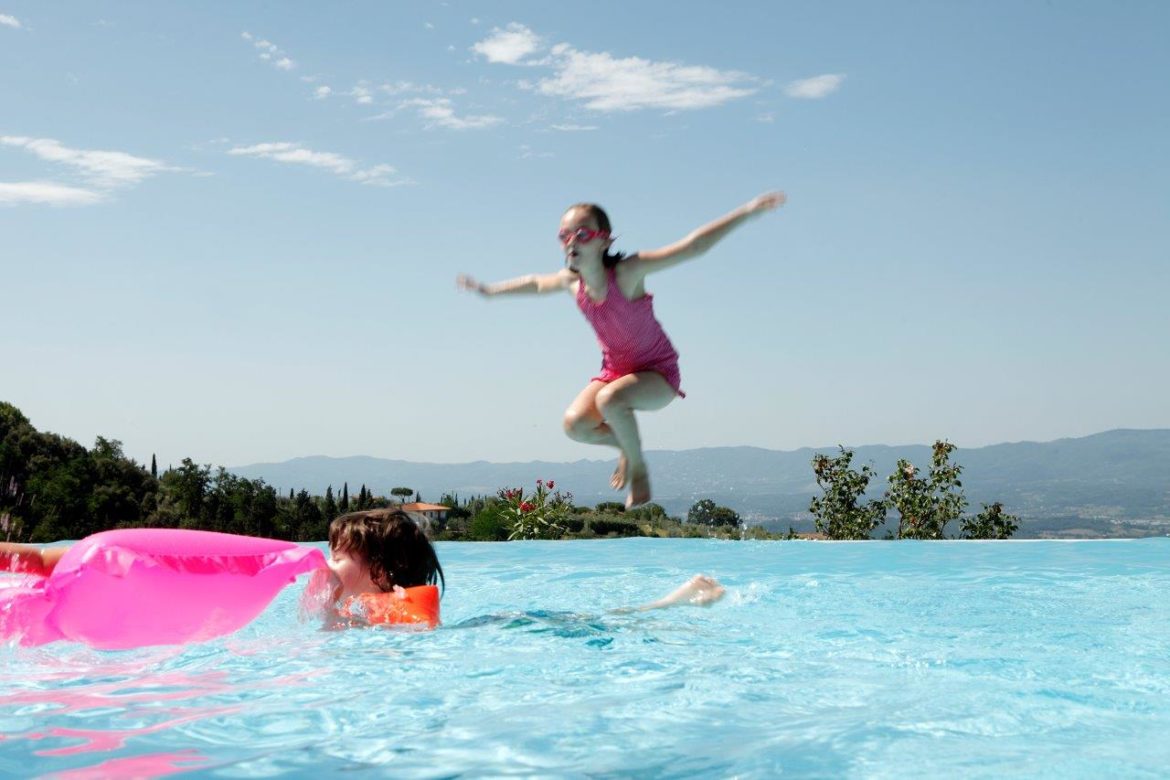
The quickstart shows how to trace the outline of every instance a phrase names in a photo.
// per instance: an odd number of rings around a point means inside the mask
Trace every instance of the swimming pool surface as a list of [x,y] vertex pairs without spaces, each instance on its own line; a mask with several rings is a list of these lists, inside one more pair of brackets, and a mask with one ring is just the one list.
[[[206,777],[316,776],[357,769],[366,777],[601,776],[674,777],[1165,777],[1170,769],[1170,538],[1119,541],[1035,542],[727,542],[703,540],[631,540],[437,545],[448,580],[442,628],[430,634],[366,628],[329,633],[297,620],[299,585],[289,587],[256,622],[232,636],[197,646],[104,652],[62,643],[27,649],[0,645],[0,776],[145,777],[181,772]],[[656,599],[699,571],[725,583],[728,597],[710,609],[684,608],[637,614],[606,614],[607,609]]]

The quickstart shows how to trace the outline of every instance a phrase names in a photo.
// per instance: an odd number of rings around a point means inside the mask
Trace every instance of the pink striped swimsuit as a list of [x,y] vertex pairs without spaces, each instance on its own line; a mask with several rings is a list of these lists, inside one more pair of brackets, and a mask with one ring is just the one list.
[[605,299],[598,304],[590,298],[583,282],[578,285],[577,304],[585,317],[594,328],[602,351],[602,373],[592,379],[609,382],[632,373],[651,371],[661,374],[681,398],[686,396],[680,389],[681,377],[678,365],[678,355],[653,312],[652,295],[648,293],[633,301],[626,298],[617,282],[615,268],[607,269],[608,285]]

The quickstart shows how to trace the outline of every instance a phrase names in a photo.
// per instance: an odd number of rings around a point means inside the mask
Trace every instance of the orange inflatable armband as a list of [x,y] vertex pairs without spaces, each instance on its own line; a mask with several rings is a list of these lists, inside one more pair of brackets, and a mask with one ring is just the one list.
[[350,617],[361,615],[369,624],[412,624],[425,625],[429,628],[435,628],[440,622],[439,591],[436,585],[423,585],[380,593],[365,593],[349,598],[341,612]]

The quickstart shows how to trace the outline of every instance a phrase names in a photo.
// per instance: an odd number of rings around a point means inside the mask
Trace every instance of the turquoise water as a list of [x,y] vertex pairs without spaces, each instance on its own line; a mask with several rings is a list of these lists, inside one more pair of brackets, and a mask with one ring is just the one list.
[[[439,544],[449,586],[443,602],[444,627],[431,633],[360,629],[329,633],[297,621],[298,586],[288,588],[254,624],[230,637],[195,646],[104,653],[61,643],[33,649],[0,646],[0,776],[139,777],[181,772],[208,777],[303,776],[366,769],[364,776],[422,777],[499,776],[775,777],[1155,777],[1170,772],[1170,541],[841,543],[632,540],[494,544]],[[709,609],[685,608],[638,614],[607,614],[606,609],[658,598],[697,571],[717,576],[729,589],[725,600]]]

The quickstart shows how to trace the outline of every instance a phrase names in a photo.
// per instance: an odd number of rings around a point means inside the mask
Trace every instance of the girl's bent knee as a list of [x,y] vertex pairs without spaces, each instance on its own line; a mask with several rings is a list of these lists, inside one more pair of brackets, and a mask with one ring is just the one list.
[[608,410],[622,408],[628,405],[624,403],[620,392],[611,389],[607,386],[598,392],[596,398],[596,402],[599,409],[604,417],[608,418]]
[[566,435],[571,439],[578,440],[584,437],[590,429],[594,427],[594,423],[583,415],[571,409],[565,412],[563,420],[563,428]]

